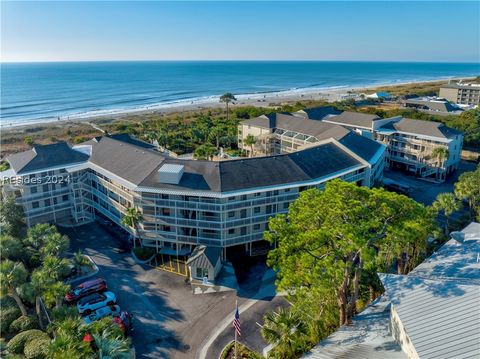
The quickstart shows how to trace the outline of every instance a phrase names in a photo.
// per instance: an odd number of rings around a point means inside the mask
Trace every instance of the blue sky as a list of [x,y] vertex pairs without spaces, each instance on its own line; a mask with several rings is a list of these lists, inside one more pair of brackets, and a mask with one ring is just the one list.
[[97,60],[352,60],[480,62],[480,2],[281,2],[65,2],[2,2],[1,28],[2,42],[2,61],[74,61]]

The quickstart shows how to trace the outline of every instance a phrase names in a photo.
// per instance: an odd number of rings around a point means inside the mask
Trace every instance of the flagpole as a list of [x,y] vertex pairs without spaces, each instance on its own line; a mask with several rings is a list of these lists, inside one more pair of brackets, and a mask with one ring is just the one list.
[[[235,334],[234,352],[234,359],[237,359],[237,328],[234,328]],[[237,311],[238,309],[238,302],[236,298],[235,310]]]

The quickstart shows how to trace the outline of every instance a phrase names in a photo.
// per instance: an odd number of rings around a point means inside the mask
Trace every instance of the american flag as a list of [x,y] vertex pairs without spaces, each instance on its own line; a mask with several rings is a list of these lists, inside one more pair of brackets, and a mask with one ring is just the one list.
[[241,329],[239,317],[238,304],[236,301],[236,306],[234,318],[233,322],[233,326],[235,329],[236,334],[240,336],[241,334]]

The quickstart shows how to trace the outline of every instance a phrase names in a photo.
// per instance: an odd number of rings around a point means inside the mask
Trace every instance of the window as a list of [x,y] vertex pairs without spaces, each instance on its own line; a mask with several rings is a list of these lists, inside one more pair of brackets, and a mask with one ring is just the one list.
[[254,213],[260,213],[261,208],[259,207],[255,207],[254,209]]
[[228,234],[234,234],[235,233],[235,229],[233,228],[232,228],[228,230]]
[[257,231],[260,230],[261,226],[260,224],[259,224],[255,224],[253,228],[255,228],[253,229]]
[[228,197],[228,201],[233,201],[237,198],[234,196],[232,197]]
[[49,187],[48,184],[44,184],[43,186],[43,190],[44,192],[48,192],[49,191]]
[[170,208],[162,208],[162,212],[161,210],[162,215],[166,216],[170,216]]
[[45,207],[46,206],[50,206],[51,202],[50,199],[46,199],[44,202]]
[[38,190],[36,186],[32,186],[30,190],[31,194],[33,194],[37,193]]
[[259,197],[261,194],[262,193],[254,193],[254,197]]
[[196,274],[197,278],[209,277],[208,276],[208,269],[206,268],[201,268],[197,267],[196,270]]
[[232,211],[228,212],[228,217],[230,218],[235,216],[235,211]]
[[290,188],[288,188],[283,191],[285,192],[290,192]]
[[69,197],[68,195],[64,195],[63,194],[62,199],[64,202],[68,201]]
[[39,208],[39,202],[37,201],[33,202],[32,203],[32,208],[35,208],[33,209],[38,208]]
[[247,233],[247,227],[241,227],[241,235],[246,235]]
[[284,210],[285,209],[288,209],[289,205],[288,201],[287,203],[286,201],[283,205]]

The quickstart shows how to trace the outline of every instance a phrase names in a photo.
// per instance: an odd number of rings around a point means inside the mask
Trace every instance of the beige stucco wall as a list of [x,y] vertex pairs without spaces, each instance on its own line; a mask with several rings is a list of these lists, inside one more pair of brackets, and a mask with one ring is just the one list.
[[405,330],[400,318],[394,306],[392,304],[391,308],[390,323],[390,330],[394,339],[398,342],[402,349],[408,357],[410,359],[421,359],[416,351],[414,346]]

